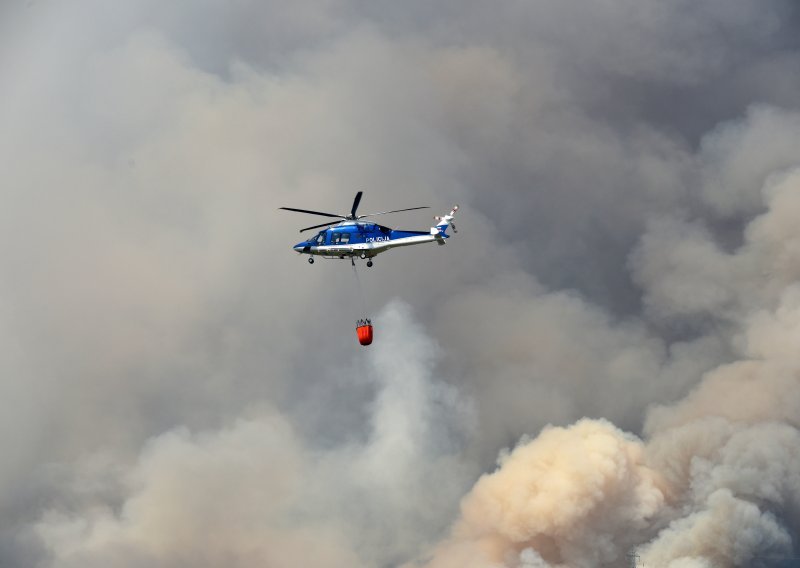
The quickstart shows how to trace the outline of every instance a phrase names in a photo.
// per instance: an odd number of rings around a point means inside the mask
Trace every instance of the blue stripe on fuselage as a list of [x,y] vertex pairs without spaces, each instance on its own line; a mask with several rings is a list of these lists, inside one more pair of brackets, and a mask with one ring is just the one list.
[[[320,234],[294,246],[294,250],[306,252],[305,247],[310,247],[338,245],[347,246],[368,243],[381,243],[410,237],[427,236],[431,235],[431,231],[401,230],[395,230],[376,224],[359,224],[353,223],[333,227],[319,232],[324,236],[320,243],[316,240]],[[348,242],[342,242],[341,237],[333,238],[343,234],[349,234]],[[444,237],[448,237],[443,231],[439,234]]]

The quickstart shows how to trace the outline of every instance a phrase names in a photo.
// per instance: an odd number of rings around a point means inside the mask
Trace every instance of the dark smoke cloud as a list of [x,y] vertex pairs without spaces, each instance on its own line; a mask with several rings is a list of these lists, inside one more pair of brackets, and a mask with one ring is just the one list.
[[[752,566],[795,552],[800,517],[797,446],[798,176],[800,61],[797,6],[791,1],[613,1],[574,5],[558,2],[374,2],[323,0],[295,3],[146,2],[123,6],[83,2],[6,2],[0,9],[0,171],[4,172],[0,213],[0,401],[0,566],[393,566],[408,562],[436,566],[611,566],[635,546],[648,566]],[[349,265],[330,262],[309,267],[289,251],[303,220],[274,210],[282,205],[345,210],[356,190],[365,190],[364,211],[429,204],[439,214],[459,202],[460,231],[447,246],[393,251],[360,275],[377,336],[374,347],[356,352],[351,321],[364,315]],[[395,227],[425,228],[428,215],[392,218]]]

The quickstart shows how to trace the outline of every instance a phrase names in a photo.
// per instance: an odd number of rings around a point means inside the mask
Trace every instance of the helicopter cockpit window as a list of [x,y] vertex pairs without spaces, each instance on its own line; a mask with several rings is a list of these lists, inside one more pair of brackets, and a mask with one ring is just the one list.
[[325,239],[325,231],[321,231],[314,239],[311,240],[318,246],[320,246],[324,245]]
[[331,244],[334,245],[344,244],[348,244],[350,239],[350,233],[333,233],[331,240]]

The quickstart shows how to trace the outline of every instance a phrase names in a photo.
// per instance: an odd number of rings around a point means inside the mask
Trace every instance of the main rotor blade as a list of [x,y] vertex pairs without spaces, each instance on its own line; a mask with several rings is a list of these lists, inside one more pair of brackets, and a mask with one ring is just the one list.
[[363,215],[358,216],[358,219],[368,217],[393,213],[407,211],[431,208],[427,206],[419,207],[388,211],[369,214]]
[[322,216],[331,217],[342,219],[346,219],[348,217],[341,215],[309,210],[295,208],[285,207],[280,207],[279,209],[310,214],[318,215]]
[[313,229],[327,226],[339,223],[339,221],[332,221],[330,222],[305,228],[300,230],[301,233],[305,231]]
[[359,191],[355,196],[351,211],[351,216],[352,218],[356,218],[356,211],[360,203],[360,201],[362,197],[363,192]]

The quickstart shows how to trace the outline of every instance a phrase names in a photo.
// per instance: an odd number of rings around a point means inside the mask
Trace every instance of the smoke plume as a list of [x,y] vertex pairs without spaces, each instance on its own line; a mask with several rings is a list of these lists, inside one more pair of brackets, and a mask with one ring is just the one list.
[[[574,5],[558,0],[532,2],[306,0],[302,2],[145,1],[123,7],[94,0],[19,1],[0,6],[0,198],[0,566],[41,568],[222,566],[604,568],[629,562],[669,568],[787,566],[800,552],[800,222],[800,14],[793,0],[617,0]],[[459,203],[458,232],[445,247],[410,247],[380,255],[371,270],[359,267],[363,297],[346,262],[308,263],[291,251],[307,221],[278,206],[342,212],[361,189],[363,212],[427,205],[438,215]],[[415,211],[385,220],[392,227],[427,230],[431,216]],[[367,315],[375,321],[375,344],[357,346],[352,323]]]
[[800,459],[794,449],[800,441],[800,361],[795,347],[800,306],[794,274],[800,255],[800,226],[788,220],[800,208],[800,169],[771,175],[762,190],[764,212],[747,223],[743,245],[728,254],[718,248],[707,234],[680,222],[658,223],[644,237],[633,264],[654,277],[668,263],[666,278],[648,279],[659,294],[648,297],[661,318],[703,313],[728,324],[730,342],[742,359],[708,371],[686,398],[670,405],[655,405],[648,411],[642,440],[597,420],[582,420],[568,428],[546,428],[535,440],[523,442],[499,462],[497,471],[482,476],[461,503],[461,516],[450,538],[438,546],[427,566],[602,566],[621,561],[626,550],[636,547],[645,566],[693,567],[769,565],[770,561],[792,557],[800,524]]

